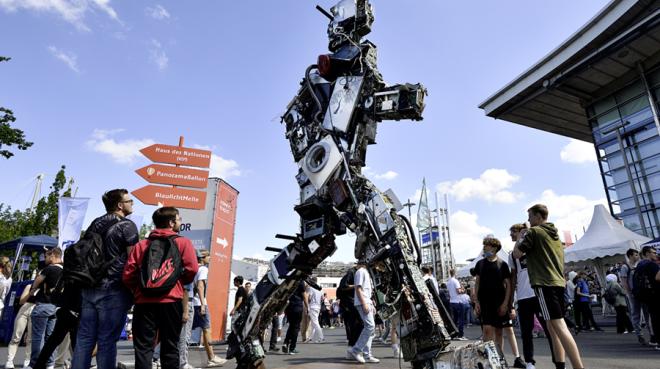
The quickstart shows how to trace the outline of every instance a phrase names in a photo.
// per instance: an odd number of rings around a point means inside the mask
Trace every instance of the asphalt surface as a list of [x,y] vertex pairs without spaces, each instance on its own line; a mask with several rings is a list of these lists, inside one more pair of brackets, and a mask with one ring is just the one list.
[[[382,360],[379,364],[358,364],[345,358],[346,344],[343,328],[324,329],[326,343],[310,344],[299,343],[297,348],[300,353],[296,355],[288,355],[280,353],[269,354],[266,360],[267,368],[272,369],[286,368],[313,369],[338,368],[376,368],[391,369],[412,367],[407,363],[393,359],[390,345],[374,341],[373,348],[374,356]],[[615,369],[660,369],[660,351],[639,345],[634,334],[618,335],[609,320],[605,323],[605,332],[582,332],[576,338],[586,368]],[[545,337],[534,339],[535,349],[536,369],[554,369]],[[127,368],[133,368],[133,353],[130,341],[120,341],[118,360]],[[190,348],[190,363],[196,367],[204,367],[206,353],[200,348]],[[474,339],[480,338],[480,329],[476,326],[466,328],[466,337]],[[217,356],[224,357],[226,353],[226,345],[213,346]],[[510,348],[505,340],[505,354],[508,362],[512,365],[513,359]],[[16,357],[16,368],[20,368],[23,357],[23,348],[21,347]],[[4,362],[8,348],[0,347],[0,362]],[[461,345],[472,341],[453,341],[451,345]],[[228,362],[223,368],[235,368],[235,362]],[[522,344],[518,337],[519,350],[522,354]],[[567,363],[567,368],[572,367]]]

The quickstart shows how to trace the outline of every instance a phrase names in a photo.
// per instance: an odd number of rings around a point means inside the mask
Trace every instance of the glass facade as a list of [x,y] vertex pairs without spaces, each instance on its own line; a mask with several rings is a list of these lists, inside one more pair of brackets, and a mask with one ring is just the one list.
[[660,206],[660,138],[651,106],[654,103],[657,109],[660,95],[660,65],[646,71],[644,75],[648,84],[648,90],[641,76],[611,95],[597,101],[587,108],[587,111],[605,187],[612,213],[622,219],[626,227],[638,233],[653,238],[660,237],[660,217],[658,213]]

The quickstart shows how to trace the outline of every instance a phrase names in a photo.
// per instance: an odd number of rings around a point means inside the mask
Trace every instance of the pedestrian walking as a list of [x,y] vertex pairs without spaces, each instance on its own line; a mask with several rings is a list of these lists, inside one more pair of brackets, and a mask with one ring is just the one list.
[[243,287],[244,277],[239,275],[234,278],[233,282],[237,290],[235,294],[235,300],[234,305],[229,315],[234,319],[236,314],[240,309],[243,305],[247,303],[248,295],[247,290]]
[[524,254],[526,256],[529,279],[541,307],[542,315],[548,326],[548,331],[552,339],[555,362],[555,368],[560,369],[565,369],[565,357],[567,354],[574,369],[580,369],[584,368],[578,348],[564,321],[565,307],[564,293],[565,289],[564,272],[564,255],[563,246],[559,238],[555,225],[547,221],[549,213],[547,207],[542,204],[537,204],[528,209],[528,220],[531,226],[516,243],[513,252],[513,258],[520,259]]
[[340,281],[336,294],[339,299],[340,306],[344,323],[344,327],[346,332],[347,342],[349,347],[354,346],[361,333],[363,327],[362,320],[355,304],[355,291],[354,280],[356,267],[351,267],[346,272]]
[[[311,329],[311,334],[308,338],[307,342],[322,343],[324,340],[323,330],[320,324],[319,319],[321,308],[323,304],[323,296],[321,291],[317,290],[311,286],[307,286],[306,292],[308,309],[307,314],[310,321]],[[312,282],[317,284],[317,277],[312,277]]]
[[27,330],[28,333],[25,340],[25,358],[23,364],[23,368],[28,367],[30,363],[31,345],[32,336],[31,333],[31,315],[34,305],[35,297],[30,294],[31,285],[26,285],[23,290],[19,300],[20,307],[15,317],[12,335],[8,347],[8,351],[5,369],[14,369],[14,359],[18,349],[18,347],[25,332]]
[[[55,326],[56,316],[56,307],[53,303],[52,296],[62,274],[62,250],[56,247],[45,252],[45,257],[46,267],[42,270],[31,286],[31,293],[35,295],[35,306],[31,313],[32,333],[32,340],[30,362],[29,368],[34,368],[40,353],[46,342],[53,332]],[[54,366],[54,358],[51,354],[46,362],[48,366]]]
[[359,260],[357,266],[354,283],[355,287],[354,302],[362,320],[363,328],[355,345],[347,350],[347,356],[361,363],[369,362],[370,363],[377,363],[381,361],[373,356],[371,350],[372,341],[375,333],[375,309],[372,301],[373,287],[370,275],[366,267],[366,262],[363,260]]
[[602,330],[595,321],[591,307],[591,296],[586,273],[583,271],[579,271],[575,281],[576,286],[574,304],[577,310],[576,315],[576,328],[578,332],[582,329],[587,330],[591,330],[602,331]]
[[114,189],[105,193],[102,198],[107,213],[93,220],[87,230],[102,236],[103,244],[103,253],[105,260],[110,262],[108,268],[100,275],[96,276],[100,281],[96,286],[82,289],[82,307],[77,338],[70,369],[89,369],[91,365],[92,354],[97,344],[96,363],[98,369],[116,369],[117,344],[127,319],[127,313],[133,302],[132,293],[121,283],[122,275],[130,249],[139,241],[139,234],[136,225],[126,217],[133,212],[133,200],[126,189]]
[[[210,262],[210,253],[206,250],[197,250],[198,270],[194,278],[195,296],[193,300],[194,310],[194,319],[192,328],[202,328],[201,342],[205,349],[207,356],[207,367],[214,367],[223,365],[227,360],[215,355],[211,344],[211,321],[208,303],[206,298],[208,289],[208,265]],[[235,309],[239,308],[242,304],[247,304],[248,294],[248,290],[243,288],[237,307],[235,304]]]
[[[517,259],[510,255],[509,260],[512,276],[512,282],[517,309],[516,313],[519,321],[523,348],[524,364],[518,358],[514,363],[514,367],[530,369],[535,369],[534,348],[533,340],[536,324],[538,321],[538,330],[544,332],[548,340],[550,346],[552,349],[552,342],[548,333],[545,321],[542,317],[539,302],[530,284],[527,266],[527,256],[525,255]],[[512,242],[516,242],[520,239],[522,231],[527,229],[526,225],[522,223],[518,223],[511,226],[509,230]]]
[[298,353],[297,349],[297,341],[303,314],[303,303],[305,291],[305,284],[303,281],[299,281],[297,286],[293,293],[289,298],[288,304],[285,311],[286,318],[289,324],[283,344],[282,349],[282,353],[293,355]]
[[161,207],[153,213],[152,219],[156,228],[150,233],[148,238],[139,242],[130,252],[122,278],[123,282],[133,294],[135,301],[133,317],[133,338],[136,369],[151,369],[155,345],[160,342],[161,347],[160,366],[165,369],[179,369],[180,364],[179,351],[179,342],[184,314],[182,299],[187,298],[184,292],[183,285],[192,281],[198,269],[194,248],[190,240],[178,235],[181,224],[181,218],[177,209],[173,207]]
[[447,288],[449,296],[450,309],[455,324],[458,330],[457,340],[468,340],[464,337],[465,315],[464,305],[459,296],[465,292],[459,281],[455,278],[455,269],[450,269],[450,277],[447,283]]
[[[657,334],[660,332],[660,265],[658,265],[658,261],[657,251],[651,246],[644,246],[641,251],[641,255],[642,259],[637,266],[633,282],[633,293],[638,301],[647,304],[650,317],[650,324],[652,324],[653,331]],[[654,346],[656,350],[660,350],[660,346],[656,343]]]
[[494,341],[504,359],[502,331],[503,327],[509,323],[510,319],[509,315],[512,290],[511,285],[511,274],[508,264],[497,255],[502,246],[499,240],[488,235],[483,241],[483,259],[479,260],[475,267],[476,282],[475,286],[477,299],[475,309],[481,320],[484,341]]
[[182,308],[183,312],[182,321],[182,327],[180,335],[178,347],[179,347],[179,369],[193,369],[193,366],[189,364],[189,347],[192,330],[194,315],[193,299],[194,295],[193,288],[193,283],[188,283],[183,286],[184,292],[184,296],[182,300]]
[[616,274],[608,274],[606,277],[606,290],[604,296],[607,303],[614,307],[616,314],[616,318],[617,334],[626,334],[632,332],[633,330],[632,324],[629,318],[627,309],[626,296],[625,292],[618,282]]
[[640,259],[640,255],[637,249],[627,249],[626,256],[626,262],[620,267],[619,276],[621,280],[621,285],[625,291],[628,307],[634,330],[639,342],[642,346],[649,344],[657,344],[655,336],[653,331],[652,324],[646,324],[649,335],[649,341],[646,340],[642,331],[642,320],[648,323],[649,319],[648,306],[636,299],[632,291],[635,271]]

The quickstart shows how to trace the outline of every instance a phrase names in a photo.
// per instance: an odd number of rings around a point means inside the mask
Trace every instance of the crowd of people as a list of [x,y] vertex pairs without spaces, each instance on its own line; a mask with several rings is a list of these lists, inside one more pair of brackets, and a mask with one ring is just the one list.
[[[179,235],[181,218],[176,207],[161,207],[154,212],[152,218],[155,229],[141,241],[135,224],[126,218],[132,211],[133,200],[125,189],[115,189],[105,193],[102,198],[108,213],[93,220],[80,243],[102,247],[105,262],[92,285],[83,283],[63,260],[63,251],[57,247],[46,251],[43,268],[21,296],[5,368],[13,368],[17,348],[26,329],[28,347],[23,368],[50,369],[71,349],[71,369],[91,368],[94,357],[97,369],[114,369],[117,365],[117,346],[130,308],[133,314],[132,335],[136,368],[190,369],[188,350],[193,329],[201,330],[199,342],[205,350],[208,367],[221,366],[227,361],[215,355],[211,341],[211,323],[207,298],[209,253],[194,248],[190,240]],[[507,260],[500,259],[501,241],[489,235],[483,241],[483,256],[470,271],[472,279],[460,282],[453,269],[447,282],[439,285],[431,267],[422,267],[424,278],[448,310],[456,326],[455,340],[465,340],[465,326],[479,322],[482,329],[482,340],[493,341],[504,359],[504,336],[513,353],[513,367],[535,369],[533,337],[541,334],[547,338],[555,368],[564,369],[566,356],[575,369],[584,368],[578,347],[573,337],[583,331],[599,329],[590,307],[595,293],[616,312],[617,333],[624,334],[634,332],[641,344],[658,348],[655,332],[660,328],[660,271],[656,250],[651,247],[627,250],[626,263],[609,270],[602,288],[595,275],[585,270],[565,272],[562,246],[556,227],[548,221],[548,208],[538,203],[528,210],[528,222],[511,225],[509,234],[516,245]],[[321,343],[325,341],[323,328],[345,327],[347,346],[346,358],[361,363],[379,363],[372,350],[372,340],[390,340],[393,358],[402,358],[397,329],[401,324],[395,316],[384,322],[376,315],[373,283],[364,260],[359,260],[341,279],[334,300],[316,288],[318,281],[313,276],[310,284],[300,281],[283,310],[272,317],[268,351],[294,355],[298,353],[298,336],[303,342]],[[235,317],[251,296],[251,284],[238,275],[234,280],[236,291],[231,317]],[[0,258],[0,292],[5,293],[11,283],[11,264],[7,258]],[[513,326],[518,324],[522,341],[522,357],[519,352]],[[82,249],[75,244],[67,252],[67,260]],[[649,333],[648,341],[643,335],[644,323]],[[59,355],[53,354],[59,346]]]
[[[22,367],[34,369],[52,369],[56,363],[63,366],[63,358],[67,351],[71,351],[70,367],[74,369],[115,369],[117,365],[117,344],[127,321],[127,315],[132,308],[132,335],[136,369],[150,369],[154,366],[171,369],[190,369],[187,353],[192,329],[199,327],[203,332],[202,339],[208,355],[207,367],[223,366],[226,360],[214,355],[210,340],[210,321],[206,296],[208,276],[208,252],[196,250],[189,239],[179,236],[181,217],[175,207],[161,207],[154,212],[152,218],[155,228],[146,239],[140,240],[136,225],[126,217],[132,213],[133,200],[126,189],[115,189],[107,192],[102,197],[107,213],[93,220],[80,242],[68,247],[64,263],[62,249],[56,247],[45,252],[44,265],[32,283],[24,289],[19,301],[20,307],[15,320],[5,368],[14,368],[14,361],[18,346],[26,330],[26,358]],[[10,269],[0,284],[6,289],[4,281],[11,275]],[[76,269],[76,260],[87,270]],[[93,259],[94,251],[101,254],[98,259]],[[7,264],[5,260],[0,260],[5,272]],[[59,355],[53,354],[59,346]]]

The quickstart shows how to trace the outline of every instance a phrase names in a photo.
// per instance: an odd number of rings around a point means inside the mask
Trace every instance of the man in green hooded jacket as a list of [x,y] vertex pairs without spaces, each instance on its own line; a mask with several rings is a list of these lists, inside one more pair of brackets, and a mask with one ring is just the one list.
[[549,212],[544,204],[537,204],[528,209],[528,218],[531,228],[517,241],[513,253],[514,258],[519,258],[526,254],[528,272],[531,285],[539,301],[541,312],[548,325],[548,329],[553,343],[553,350],[556,361],[555,365],[557,369],[565,369],[565,356],[567,355],[574,369],[584,369],[577,346],[563,318],[565,310],[564,301],[565,282],[563,277],[564,273],[564,251],[555,225],[547,221]]

